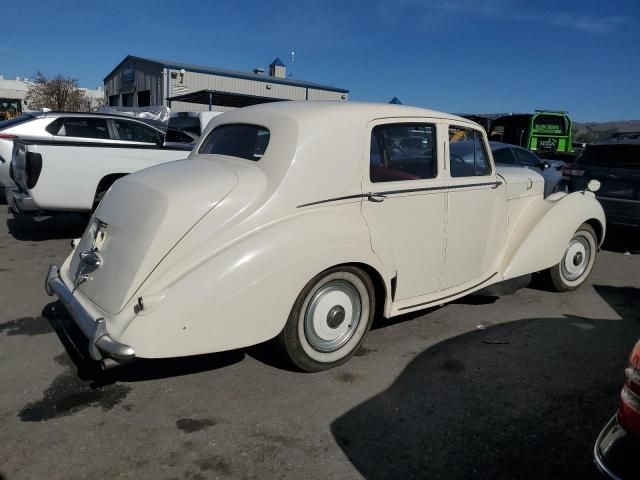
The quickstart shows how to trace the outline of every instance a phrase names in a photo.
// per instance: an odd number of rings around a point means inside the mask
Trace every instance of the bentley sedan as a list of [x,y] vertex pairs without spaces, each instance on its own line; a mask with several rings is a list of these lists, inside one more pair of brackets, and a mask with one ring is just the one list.
[[304,101],[271,103],[231,111],[213,119],[188,158],[148,168],[117,180],[97,208],[86,231],[62,266],[51,266],[46,279],[47,292],[59,297],[88,339],[91,357],[108,367],[139,358],[175,357],[235,349],[274,339],[297,368],[313,373],[346,362],[362,344],[376,314],[389,318],[451,301],[493,284],[543,270],[556,291],[577,289],[588,277],[605,234],[605,214],[590,190],[543,197],[544,179],[533,170],[511,167],[496,169],[484,130],[474,122],[444,113],[401,105]]

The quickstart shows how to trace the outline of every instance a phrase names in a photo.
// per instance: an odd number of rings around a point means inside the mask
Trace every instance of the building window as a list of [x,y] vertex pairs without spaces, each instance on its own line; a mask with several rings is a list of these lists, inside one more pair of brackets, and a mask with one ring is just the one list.
[[110,96],[109,97],[109,106],[119,106],[119,95],[112,95]]
[[147,91],[141,91],[137,93],[138,99],[138,107],[143,107],[150,106],[151,104],[150,94],[150,90],[145,90]]
[[122,106],[125,107],[133,107],[134,105],[134,96],[131,92],[130,94],[122,94]]

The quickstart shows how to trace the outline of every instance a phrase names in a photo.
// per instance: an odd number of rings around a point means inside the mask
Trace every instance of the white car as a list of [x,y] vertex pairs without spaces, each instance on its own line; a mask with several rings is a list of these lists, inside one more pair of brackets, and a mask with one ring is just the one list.
[[[86,212],[95,208],[112,183],[126,174],[157,164],[187,157],[193,145],[189,136],[171,138],[168,145],[163,129],[129,116],[83,113],[38,113],[21,122],[0,131],[0,155],[5,161],[0,167],[0,179],[7,187],[5,193],[11,210],[15,213],[41,215],[64,211]],[[11,158],[11,166],[7,166],[7,158]]]
[[140,171],[116,182],[96,210],[89,227],[61,267],[51,266],[46,279],[47,292],[58,296],[90,341],[91,357],[109,366],[139,357],[154,358],[193,355],[245,347],[276,337],[291,361],[304,371],[319,371],[345,362],[362,344],[375,314],[391,317],[451,301],[492,284],[548,268],[556,290],[577,289],[589,275],[605,232],[605,214],[591,191],[543,196],[543,178],[531,170],[509,167],[496,172],[484,130],[476,123],[448,114],[406,106],[333,102],[281,102],[243,108],[213,119],[189,158]]

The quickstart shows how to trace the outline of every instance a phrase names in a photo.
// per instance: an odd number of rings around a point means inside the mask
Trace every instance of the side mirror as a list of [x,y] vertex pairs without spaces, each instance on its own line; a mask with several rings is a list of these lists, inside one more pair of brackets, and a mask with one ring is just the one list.
[[541,169],[542,167],[542,169],[546,169],[550,168],[551,165],[546,161],[545,161],[543,162],[542,163]]

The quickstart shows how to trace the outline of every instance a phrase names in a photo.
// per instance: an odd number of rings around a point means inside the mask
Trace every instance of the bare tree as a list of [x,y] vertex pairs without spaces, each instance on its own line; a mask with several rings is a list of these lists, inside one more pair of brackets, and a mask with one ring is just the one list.
[[89,97],[78,86],[78,80],[74,78],[63,77],[62,75],[58,75],[54,78],[48,79],[45,75],[38,71],[35,76],[33,84],[29,86],[27,94],[25,99],[32,110],[40,110],[47,108],[56,111],[70,111],[74,112],[91,110],[91,102]]

